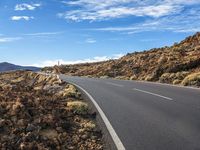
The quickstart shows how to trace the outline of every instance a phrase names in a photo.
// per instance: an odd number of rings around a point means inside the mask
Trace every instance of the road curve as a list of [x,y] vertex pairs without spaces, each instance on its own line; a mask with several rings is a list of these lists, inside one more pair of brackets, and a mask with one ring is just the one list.
[[72,77],[61,75],[60,78],[66,81],[74,83],[82,87],[93,97],[104,112],[123,144],[127,150],[200,150],[200,89],[195,89],[185,88],[166,85],[150,83],[118,80]]

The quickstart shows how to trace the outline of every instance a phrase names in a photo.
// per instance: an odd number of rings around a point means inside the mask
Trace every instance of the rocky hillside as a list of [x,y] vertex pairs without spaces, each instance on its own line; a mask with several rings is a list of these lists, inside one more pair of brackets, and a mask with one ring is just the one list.
[[95,115],[89,111],[88,104],[82,99],[81,95],[74,86],[60,81],[57,77],[49,76],[23,71],[16,71],[18,72],[0,73],[0,149],[3,150],[72,150],[99,150],[103,149],[102,135],[101,132],[97,126],[95,120]]
[[27,66],[22,66],[16,65],[9,63],[5,62],[1,62],[3,63],[0,63],[0,72],[10,71],[17,70],[27,70],[34,71],[38,71],[41,69],[37,67]]
[[131,53],[126,55],[118,60],[111,60],[103,62],[93,63],[89,63],[73,65],[68,65],[56,66],[52,68],[44,68],[43,71],[48,71],[57,73],[61,73],[74,76],[102,77],[108,77],[122,79],[138,80],[155,81],[165,83],[180,84],[185,85],[200,86],[200,33],[196,33],[196,34],[187,38],[180,43],[176,43],[172,46],[153,49],[147,51]]

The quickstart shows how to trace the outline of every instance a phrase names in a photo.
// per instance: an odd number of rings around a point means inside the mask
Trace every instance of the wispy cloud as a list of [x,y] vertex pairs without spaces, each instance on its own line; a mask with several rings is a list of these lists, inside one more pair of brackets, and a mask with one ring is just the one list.
[[15,11],[19,11],[30,10],[34,10],[42,5],[38,3],[32,4],[23,3],[21,4],[17,4],[15,7]]
[[98,42],[94,39],[90,38],[88,40],[87,38],[85,42],[88,43],[92,44]]
[[129,16],[147,16],[151,17],[156,18],[176,13],[179,13],[182,9],[183,11],[183,5],[187,5],[197,3],[196,1],[192,0],[189,3],[185,0],[173,0],[175,1],[169,0],[157,0],[159,1],[151,0],[150,1],[144,0],[145,1],[137,0],[92,0],[94,1],[86,0],[79,0],[75,1],[69,0],[71,1],[64,1],[65,5],[67,5],[67,7],[71,7],[71,9],[72,10],[57,14],[59,15],[57,16],[64,18],[68,20],[76,21],[89,20],[89,21],[104,20],[115,18],[121,18]]
[[0,43],[6,43],[11,42],[22,39],[22,37],[0,37]]
[[182,32],[195,32],[200,31],[200,8],[198,7],[194,7],[192,8],[185,8],[183,13],[181,13],[165,16],[159,18],[155,18],[149,19],[141,23],[135,24],[129,26],[109,27],[93,29],[92,30],[104,31],[117,32],[121,32],[129,34],[132,34],[140,32],[151,31],[163,31]]
[[16,21],[23,20],[28,21],[32,19],[34,19],[34,17],[32,16],[13,16],[12,15],[11,20]]
[[60,35],[64,34],[66,32],[62,31],[59,31],[55,32],[42,32],[28,33],[21,34],[21,36],[23,36],[28,39],[39,39],[44,41],[47,42],[53,41],[60,37]]
[[66,61],[62,59],[52,60],[43,61],[43,62],[36,64],[31,65],[33,66],[42,67],[49,66],[53,66],[58,64],[58,62],[61,64],[70,65],[68,64],[73,64],[86,63],[97,62],[104,61],[112,59],[117,59],[123,56],[123,54],[115,54],[111,56],[99,56],[89,59],[78,60],[72,61]]
[[45,36],[56,35],[64,33],[62,32],[39,32],[35,33],[28,33],[23,35],[34,36]]
[[144,21],[138,24],[134,24],[127,26],[112,27],[107,27],[95,29],[101,31],[124,32],[128,34],[131,34],[139,32],[159,30],[163,31],[166,30],[176,32],[194,32],[199,31],[200,27],[200,20],[199,22],[200,14],[200,0],[142,0],[144,1],[138,0],[92,0],[94,1],[88,0],[70,0],[61,2],[69,8],[69,11],[58,13],[58,16],[67,20],[78,22],[83,21],[91,21],[89,22],[98,21],[103,21],[113,19],[122,18],[130,16],[144,17],[143,18]]
[[185,5],[191,5],[200,3],[200,0],[165,0],[164,2],[171,4]]
[[160,39],[142,39],[139,41],[144,42],[149,42],[158,41]]
[[59,17],[62,17],[69,20],[75,21],[88,20],[92,21],[101,20],[106,20],[114,18],[120,18],[128,16],[145,16],[158,17],[163,16],[176,11],[180,7],[168,6],[163,5],[159,5],[157,6],[149,6],[134,8],[125,7],[121,7],[111,8],[107,10],[99,10],[95,12],[91,11],[82,11],[80,10],[70,11],[63,13],[58,14]]

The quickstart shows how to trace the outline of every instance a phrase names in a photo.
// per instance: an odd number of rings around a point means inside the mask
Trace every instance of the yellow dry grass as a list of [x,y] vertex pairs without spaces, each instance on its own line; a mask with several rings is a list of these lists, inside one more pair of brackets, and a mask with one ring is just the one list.
[[84,102],[80,101],[70,101],[72,102],[68,102],[67,105],[68,109],[74,112],[74,113],[81,114],[83,115],[88,113],[88,104]]

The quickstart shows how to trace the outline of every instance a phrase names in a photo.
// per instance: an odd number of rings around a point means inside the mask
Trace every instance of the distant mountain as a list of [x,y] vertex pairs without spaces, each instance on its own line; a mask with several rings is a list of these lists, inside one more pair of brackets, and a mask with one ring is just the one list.
[[15,70],[25,70],[38,71],[41,69],[37,67],[27,66],[23,66],[15,65],[7,62],[3,62],[1,63],[0,64],[0,72],[10,71]]
[[106,77],[122,79],[139,80],[154,81],[158,82],[185,85],[200,86],[200,31],[194,35],[186,38],[186,39],[169,47],[168,46],[160,48],[156,48],[148,50],[142,52],[138,52],[130,53],[117,60],[111,60],[102,62],[71,65],[65,65],[57,66],[50,68],[43,68],[44,71],[60,73],[75,76],[80,76],[97,77],[104,78]]

